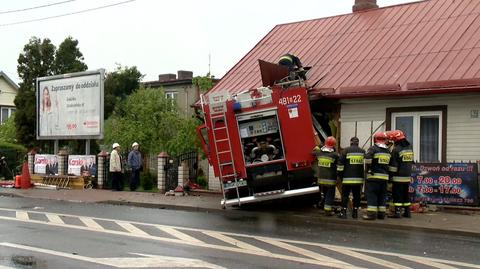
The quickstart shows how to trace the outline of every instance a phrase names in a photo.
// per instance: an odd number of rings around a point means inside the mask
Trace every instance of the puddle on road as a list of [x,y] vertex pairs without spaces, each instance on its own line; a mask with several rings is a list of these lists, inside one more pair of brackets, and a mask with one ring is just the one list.
[[9,256],[0,256],[0,266],[5,266],[6,268],[19,269],[46,269],[48,268],[47,263],[45,260],[39,259],[37,257],[28,255],[11,255]]

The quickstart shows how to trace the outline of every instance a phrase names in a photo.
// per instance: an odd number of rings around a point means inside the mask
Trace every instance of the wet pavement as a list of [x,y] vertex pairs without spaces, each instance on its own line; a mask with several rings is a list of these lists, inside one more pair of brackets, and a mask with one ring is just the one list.
[[207,212],[243,211],[250,212],[278,212],[283,211],[283,214],[294,214],[299,218],[316,219],[323,223],[327,222],[331,224],[349,224],[353,222],[357,225],[373,228],[391,228],[403,230],[432,231],[439,233],[448,233],[456,235],[475,236],[480,236],[480,210],[475,211],[458,209],[447,211],[430,212],[419,214],[414,214],[412,219],[387,219],[382,221],[344,220],[333,218],[324,218],[318,210],[307,204],[289,203],[255,205],[240,209],[232,208],[223,211],[220,205],[221,195],[217,193],[195,193],[189,196],[168,196],[158,193],[132,192],[114,192],[107,190],[98,190],[94,189],[84,190],[62,190],[54,191],[50,190],[34,189],[21,190],[0,188],[0,195],[14,196],[66,201],[126,205],[142,207]]
[[[351,268],[355,267],[374,268],[480,268],[477,254],[480,247],[480,236],[468,234],[442,233],[435,230],[416,230],[366,226],[357,221],[338,222],[304,212],[280,211],[263,212],[256,210],[209,210],[199,211],[171,210],[99,203],[71,202],[47,199],[8,197],[2,196],[0,201],[0,266],[15,268],[122,268],[109,264],[120,257],[125,258],[124,265],[139,263],[156,265],[147,268],[164,268],[157,263],[203,264],[205,268]],[[15,256],[34,256],[37,260],[36,267],[22,267],[11,260]],[[138,254],[158,256],[146,258]]]

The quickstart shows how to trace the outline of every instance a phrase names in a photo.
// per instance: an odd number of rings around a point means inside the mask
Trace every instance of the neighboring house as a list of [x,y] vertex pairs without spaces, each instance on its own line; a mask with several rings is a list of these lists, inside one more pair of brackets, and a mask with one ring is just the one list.
[[14,100],[18,92],[18,85],[9,78],[4,72],[0,71],[0,123],[4,123],[15,111]]
[[364,148],[370,146],[372,134],[379,130],[402,129],[413,143],[416,161],[431,162],[480,161],[480,22],[480,1],[429,0],[387,7],[378,8],[375,0],[356,0],[354,13],[275,26],[256,46],[235,65],[209,93],[223,91],[233,94],[249,89],[260,87],[262,82],[257,60],[276,62],[281,55],[288,53],[296,54],[306,66],[312,66],[308,78],[312,111],[327,135],[335,135],[340,141],[341,147],[346,147],[351,136],[358,136]]
[[[189,118],[193,116],[195,111],[192,106],[199,100],[200,96],[200,91],[197,87],[193,85],[192,81],[193,77],[193,72],[189,71],[178,71],[178,77],[174,74],[163,74],[159,75],[159,80],[155,81],[143,82],[144,86],[148,88],[162,88],[165,92],[166,97],[177,103],[179,109],[182,116]],[[219,80],[214,79],[214,83]]]

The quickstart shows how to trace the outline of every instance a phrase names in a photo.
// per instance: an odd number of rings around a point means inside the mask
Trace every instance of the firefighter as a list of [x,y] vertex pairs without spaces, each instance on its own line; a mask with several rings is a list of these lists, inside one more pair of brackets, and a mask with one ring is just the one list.
[[337,175],[337,165],[339,157],[337,153],[335,152],[336,140],[334,137],[330,136],[325,141],[325,145],[320,148],[317,145],[314,150],[314,154],[316,155],[318,163],[318,182],[320,189],[324,196],[325,200],[324,206],[325,216],[333,216],[333,205],[335,194],[336,183]]
[[[292,79],[296,77],[295,73],[298,71],[304,71],[303,66],[300,60],[297,56],[290,54],[286,54],[282,56],[281,56],[278,62],[279,65],[287,67],[290,74],[290,78],[292,78]],[[306,77],[304,72],[298,72],[298,76],[304,80],[306,80]]]
[[394,209],[393,218],[401,218],[401,209],[404,208],[403,217],[411,218],[409,194],[409,185],[411,181],[411,176],[412,166],[414,159],[414,154],[412,148],[403,131],[399,130],[395,130],[387,133],[390,140],[394,142],[394,147],[392,151],[392,161],[389,169],[391,173],[392,189],[392,193]]
[[360,206],[361,192],[364,181],[364,163],[365,151],[359,147],[359,139],[353,136],[350,140],[350,146],[344,149],[344,150],[340,156],[339,163],[337,167],[339,176],[342,181],[342,207],[340,216],[338,217],[346,219],[347,217],[347,206],[348,206],[350,191],[353,195],[353,203],[352,218],[357,219],[358,217],[358,209]]
[[385,132],[378,132],[374,134],[374,145],[369,148],[366,154],[365,159],[367,174],[366,185],[367,207],[367,214],[362,217],[367,220],[384,219],[386,211],[386,202],[387,184],[389,177],[389,168],[391,157],[391,155],[387,145],[388,141],[387,136]]

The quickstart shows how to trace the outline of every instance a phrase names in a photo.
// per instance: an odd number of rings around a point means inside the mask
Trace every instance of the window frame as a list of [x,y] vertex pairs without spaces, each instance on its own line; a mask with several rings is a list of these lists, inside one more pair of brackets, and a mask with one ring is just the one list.
[[[10,106],[0,106],[0,124],[4,124],[4,122],[10,118],[16,110],[16,107]],[[7,117],[4,121],[3,118],[3,109],[8,109]]]
[[[393,116],[414,116],[414,128],[420,127],[420,120],[419,120],[421,116],[436,115],[440,116],[439,125],[439,146],[440,162],[445,164],[446,160],[446,156],[447,126],[447,114],[448,106],[438,106],[404,107],[392,107],[386,109],[386,129],[391,131],[393,124]],[[420,147],[418,147],[415,152],[419,158]],[[419,133],[413,136],[419,138]]]

